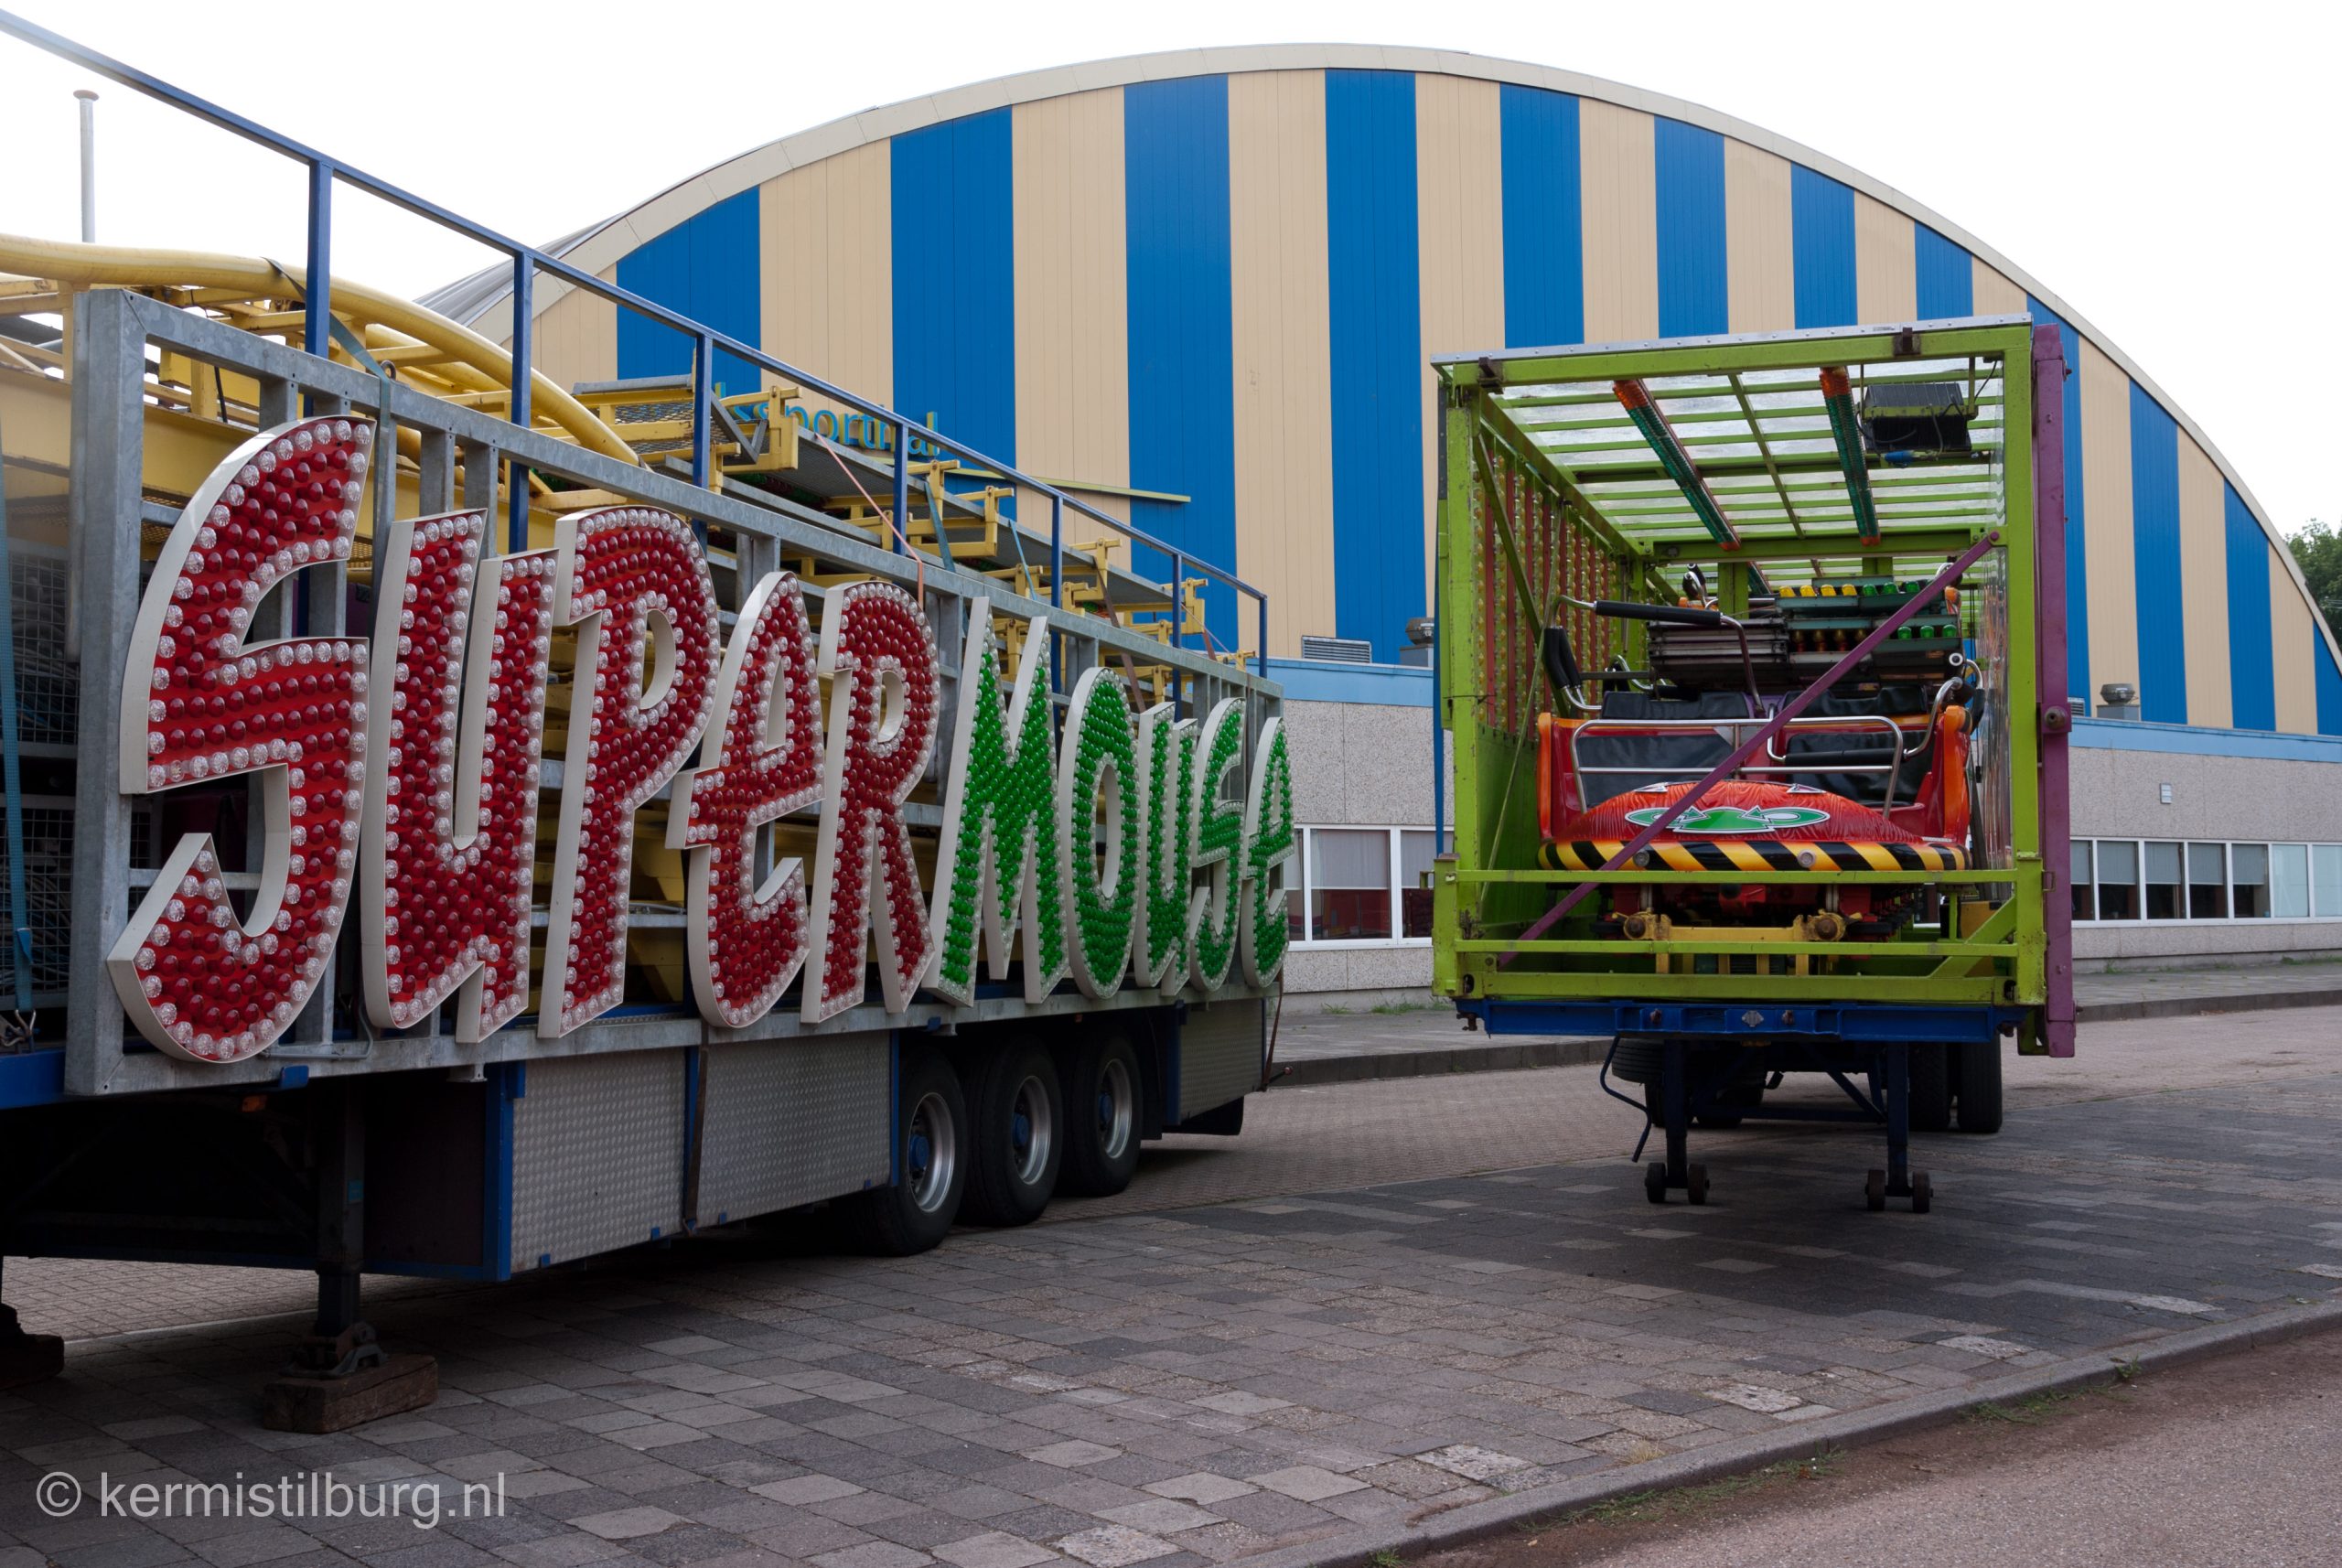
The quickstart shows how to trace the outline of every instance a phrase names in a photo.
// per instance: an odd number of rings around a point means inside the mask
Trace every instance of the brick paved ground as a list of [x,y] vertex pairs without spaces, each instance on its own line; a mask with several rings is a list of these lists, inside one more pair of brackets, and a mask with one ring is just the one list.
[[[1639,1127],[1630,1112],[1599,1094],[1591,1067],[1276,1090],[1248,1103],[1246,1129],[1239,1138],[1174,1137],[1147,1147],[1139,1177],[1123,1196],[1053,1204],[1047,1221],[1182,1208],[1208,1203],[1609,1155],[1629,1148]],[[2322,1070],[2318,1043],[2342,1036],[2342,1008],[2212,1019],[2168,1018],[2082,1026],[2080,1055],[2071,1062],[2008,1058],[2010,1114],[2020,1119],[2033,1107],[2109,1094],[2131,1094]],[[30,1328],[75,1337],[306,1310],[314,1297],[309,1275],[262,1269],[199,1268],[55,1259],[7,1260],[4,1294]],[[445,1283],[369,1278],[369,1303],[450,1291]],[[1436,1021],[1419,1014],[1342,1019],[1360,1030],[1429,1030]]]
[[[74,1348],[65,1380],[0,1400],[0,1568],[371,1563],[386,1568],[569,1568],[598,1561],[754,1568],[1025,1568],[1056,1560],[1190,1568],[1798,1421],[2326,1295],[2342,1272],[2331,1147],[2342,1124],[2342,1015],[2295,1011],[2197,1028],[2190,1051],[2147,1025],[2084,1041],[2090,1069],[2027,1063],[2006,1134],[1921,1141],[1939,1194],[1933,1216],[1864,1213],[1857,1187],[1875,1144],[1853,1131],[1807,1128],[1705,1138],[1717,1200],[1706,1209],[1645,1205],[1635,1170],[1617,1159],[1338,1187],[1173,1212],[1104,1214],[1013,1232],[963,1233],[929,1257],[896,1262],[776,1257],[743,1247],[649,1256],[528,1284],[377,1304],[386,1334],[439,1355],[446,1392],[432,1411],[322,1440],[262,1433],[252,1420],[254,1386],[284,1352],[280,1325],[91,1342]],[[504,1474],[509,1512],[421,1533],[403,1521],[48,1521],[29,1505],[32,1479],[57,1467],[156,1480],[332,1469],[343,1480],[460,1482]],[[1510,1075],[1507,1104],[1552,1074]]]

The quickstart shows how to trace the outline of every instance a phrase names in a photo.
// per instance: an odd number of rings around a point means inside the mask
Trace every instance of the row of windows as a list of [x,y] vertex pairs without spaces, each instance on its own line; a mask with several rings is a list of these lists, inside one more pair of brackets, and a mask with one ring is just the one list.
[[1391,945],[1428,941],[1432,932],[1432,894],[1425,881],[1434,857],[1434,833],[1430,829],[1305,827],[1302,852],[1289,877],[1288,914],[1291,940],[1297,943]]
[[2277,843],[2100,839],[2073,841],[2071,878],[2074,919],[2103,923],[2269,918],[2342,918],[2342,844]]
[[[2272,918],[2342,918],[2342,844],[2096,839],[2073,841],[2071,879],[2074,919],[2097,923]],[[1287,904],[1291,940],[1308,944],[1400,944],[1430,939],[1432,895],[1423,883],[1434,856],[1434,835],[1430,830],[1402,828],[1305,827]]]

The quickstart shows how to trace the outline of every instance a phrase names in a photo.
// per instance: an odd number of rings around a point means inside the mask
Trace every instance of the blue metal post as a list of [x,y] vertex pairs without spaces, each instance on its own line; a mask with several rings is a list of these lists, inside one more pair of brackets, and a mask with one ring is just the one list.
[[8,940],[16,1013],[28,1015],[32,1008],[31,936],[27,909],[27,892],[13,621],[13,570],[7,545],[5,494],[0,496],[0,768],[5,768],[5,845],[8,857]]
[[305,297],[305,347],[309,353],[324,359],[329,353],[331,312],[330,236],[334,166],[327,159],[315,158],[309,166]]
[[1064,498],[1060,493],[1051,492],[1051,536],[1049,564],[1050,575],[1049,596],[1053,608],[1062,608],[1062,584],[1064,559]]
[[703,330],[694,339],[692,403],[691,475],[693,484],[704,488],[710,483],[712,466],[712,435],[713,365],[714,348],[711,335]]
[[891,547],[897,553],[908,553],[909,435],[910,426],[907,419],[898,419],[895,424],[896,467],[894,478],[893,514],[896,533]]
[[[510,422],[524,431],[532,422],[532,396],[533,270],[530,254],[524,251],[514,258],[510,413]],[[508,552],[517,554],[528,549],[528,470],[516,461],[510,466],[508,501]]]
[[1184,602],[1183,583],[1186,558],[1183,552],[1175,550],[1172,554],[1172,571],[1170,586],[1173,647],[1184,649]]

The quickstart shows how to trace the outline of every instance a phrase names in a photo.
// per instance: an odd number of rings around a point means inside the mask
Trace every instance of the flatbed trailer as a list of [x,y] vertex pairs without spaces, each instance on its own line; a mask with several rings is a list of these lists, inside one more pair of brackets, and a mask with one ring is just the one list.
[[[1440,727],[1454,746],[1454,840],[1434,864],[1434,985],[1471,1024],[1499,1033],[1610,1036],[1601,1086],[1635,1107],[1665,1151],[1644,1173],[1648,1197],[1705,1202],[1710,1176],[1687,1153],[1690,1129],[1759,1119],[1859,1121],[1885,1126],[1887,1158],[1864,1183],[1866,1205],[1930,1208],[1933,1183],[1908,1163],[1911,1131],[1999,1129],[2003,1046],[2064,1058],[2074,1050],[2068,906],[2061,349],[2056,330],[2016,317],[1457,356],[1436,361],[1443,463],[1436,539]],[[1850,1102],[1838,1110],[1766,1102],[1787,1072],[1824,1073]]]
[[[1258,1088],[1284,949],[1294,795],[1276,688],[1252,663],[1195,647],[1181,607],[1201,576],[1260,596],[1221,569],[898,414],[13,17],[5,29],[311,165],[311,267],[301,275],[184,254],[138,257],[0,237],[0,264],[51,269],[2,280],[18,324],[0,361],[0,571],[14,571],[16,682],[2,679],[18,1011],[0,1055],[0,1252],[312,1269],[319,1313],[265,1404],[271,1424],[325,1430],[429,1399],[425,1359],[388,1357],[359,1310],[365,1273],[491,1281],[825,1204],[854,1243],[897,1254],[933,1246],[958,1222],[1028,1222],[1057,1191],[1113,1192],[1131,1179],[1141,1142],[1170,1131],[1233,1134]],[[504,248],[519,277],[593,288],[686,336],[696,361],[656,450],[532,375],[525,329],[510,352],[329,278],[330,199],[339,179]],[[876,457],[800,433],[781,404],[802,390],[892,435]],[[1167,584],[1104,561],[1069,571],[1065,531],[1084,519],[1170,564]],[[59,1347],[0,1321],[0,1385],[54,1371]],[[718,353],[758,367],[762,408],[716,395]],[[1014,500],[947,486],[944,454],[1013,487]],[[846,481],[876,493],[845,518],[805,500]]]

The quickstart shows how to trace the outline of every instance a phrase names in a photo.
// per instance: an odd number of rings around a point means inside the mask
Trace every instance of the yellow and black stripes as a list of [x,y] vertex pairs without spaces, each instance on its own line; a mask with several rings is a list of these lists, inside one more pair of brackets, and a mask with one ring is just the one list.
[[[1932,871],[1962,869],[1965,854],[1956,847],[1923,843],[1785,842],[1777,840],[1716,839],[1693,842],[1657,842],[1647,848],[1654,866],[1683,871],[1795,871],[1882,870]],[[1546,869],[1597,871],[1623,848],[1625,841],[1548,841],[1540,847],[1540,865]]]

